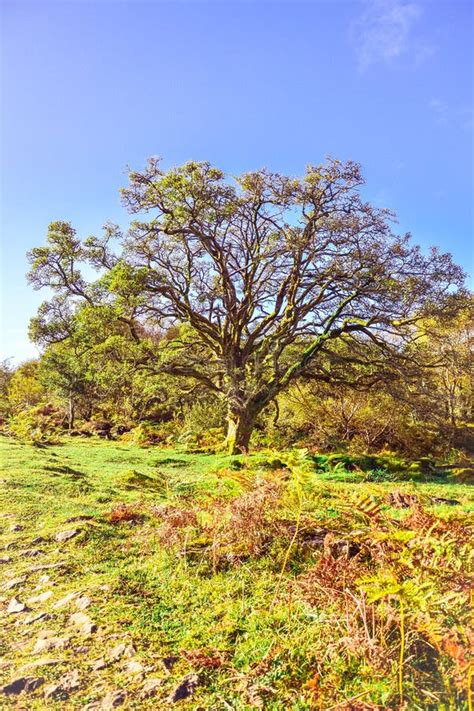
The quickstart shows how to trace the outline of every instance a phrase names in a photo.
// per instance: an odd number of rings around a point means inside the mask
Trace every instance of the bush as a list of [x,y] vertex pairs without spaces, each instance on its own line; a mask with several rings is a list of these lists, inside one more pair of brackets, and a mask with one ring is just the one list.
[[111,439],[112,422],[106,420],[91,420],[84,423],[79,430],[81,434],[88,436],[97,435],[106,439]]
[[[387,448],[396,451],[409,458],[419,457],[428,454],[435,456],[446,456],[453,445],[453,436],[460,431],[441,424],[431,412],[417,411],[416,404],[397,400],[387,392],[355,392],[345,388],[331,389],[319,383],[302,383],[279,396],[279,417],[277,422],[271,422],[273,411],[267,413],[266,431],[267,435],[266,445],[280,449],[299,444],[324,452],[345,451],[352,454],[382,451]],[[463,450],[469,442],[468,428],[463,428],[464,434],[461,443]]]
[[64,427],[65,419],[64,413],[50,405],[42,405],[24,410],[10,418],[8,425],[8,430],[14,437],[23,442],[34,444],[50,444],[55,442],[60,432]]
[[191,449],[207,449],[214,450],[222,446],[224,438],[225,411],[225,407],[223,402],[216,400],[211,401],[198,401],[187,409],[185,413],[181,432],[178,441]]
[[144,447],[161,444],[162,445],[171,445],[178,435],[179,429],[179,425],[174,419],[173,421],[161,423],[157,425],[152,423],[146,422],[141,423],[135,427],[124,433],[120,437],[121,441],[132,443]]

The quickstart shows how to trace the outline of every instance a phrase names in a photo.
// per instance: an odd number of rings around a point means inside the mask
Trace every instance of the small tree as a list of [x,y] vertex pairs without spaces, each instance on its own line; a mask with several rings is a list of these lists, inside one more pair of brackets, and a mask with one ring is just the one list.
[[133,391],[136,361],[141,362],[139,345],[130,337],[129,330],[116,316],[115,309],[103,303],[94,305],[83,299],[72,310],[71,303],[63,295],[41,305],[37,316],[31,320],[29,332],[31,339],[38,344],[47,347],[40,361],[41,381],[49,392],[54,392],[67,402],[68,427],[73,430],[76,414],[89,418],[98,403],[115,405],[120,398],[122,406]]
[[8,390],[8,398],[13,411],[16,412],[36,406],[43,402],[46,396],[46,392],[41,382],[39,371],[40,365],[38,360],[29,360],[18,366],[10,378]]
[[[151,159],[144,171],[129,173],[130,185],[121,192],[125,206],[138,217],[123,238],[117,227],[107,225],[103,239],[92,238],[81,244],[69,223],[52,223],[46,247],[32,249],[30,280],[35,287],[49,286],[64,298],[84,299],[90,304],[111,303],[133,339],[140,340],[143,326],[165,329],[177,323],[187,324],[183,339],[176,338],[173,355],[161,360],[155,349],[148,351],[164,372],[196,379],[225,400],[228,413],[227,445],[231,453],[246,450],[258,414],[284,389],[341,341],[371,341],[383,356],[400,353],[417,333],[415,326],[428,313],[439,313],[462,283],[464,274],[449,256],[434,249],[425,257],[407,235],[400,237],[392,233],[393,214],[364,202],[359,191],[363,182],[358,164],[329,160],[325,165],[310,166],[301,180],[262,170],[242,175],[230,183],[221,171],[206,163],[191,162],[165,172],[157,159]],[[105,271],[97,281],[87,284],[77,265],[81,260]],[[122,239],[123,251],[116,257],[109,247],[114,238]]]
[[14,373],[14,369],[10,363],[10,359],[5,359],[0,362],[0,425],[3,421],[3,418],[9,414],[11,409],[11,404],[9,401],[9,394],[10,384]]

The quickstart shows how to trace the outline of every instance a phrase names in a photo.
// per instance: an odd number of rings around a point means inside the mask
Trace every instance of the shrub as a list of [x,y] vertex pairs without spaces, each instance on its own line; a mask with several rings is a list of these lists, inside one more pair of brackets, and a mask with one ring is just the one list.
[[158,424],[143,422],[132,428],[128,431],[123,433],[119,438],[123,441],[136,444],[142,447],[146,447],[159,444],[164,445],[171,445],[176,438],[179,430],[179,424],[175,420]]
[[53,443],[57,438],[65,423],[65,414],[51,405],[41,405],[26,409],[11,417],[8,423],[8,431],[16,438],[23,442],[34,444],[44,444]]
[[143,514],[138,511],[136,507],[130,506],[123,504],[119,504],[113,508],[111,512],[108,514],[108,518],[109,522],[114,524],[124,522],[138,523],[142,522],[144,517]]
[[185,445],[191,450],[203,449],[214,450],[222,446],[224,438],[225,407],[223,402],[216,400],[210,401],[198,401],[187,409],[185,412],[181,433],[178,438],[178,442]]
[[88,435],[97,435],[106,439],[112,439],[112,432],[113,424],[109,420],[103,419],[95,419],[87,422],[82,426],[80,430],[81,434]]

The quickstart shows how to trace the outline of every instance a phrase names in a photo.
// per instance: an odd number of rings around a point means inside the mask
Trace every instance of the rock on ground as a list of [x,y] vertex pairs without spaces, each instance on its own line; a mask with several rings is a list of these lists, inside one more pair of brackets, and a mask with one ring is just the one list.
[[11,588],[17,587],[25,583],[27,579],[26,577],[21,577],[19,578],[15,578],[10,580],[5,583],[4,588],[6,590],[13,589]]
[[80,683],[79,672],[77,669],[72,669],[59,678],[59,683],[64,691],[69,692],[74,690],[80,687]]
[[45,621],[51,619],[51,615],[49,613],[45,612],[40,612],[38,613],[33,615],[25,619],[23,622],[24,625],[29,625],[39,621]]
[[54,649],[65,649],[69,646],[70,638],[68,637],[47,637],[42,639],[38,639],[33,650],[33,654],[36,654],[50,651]]
[[55,540],[58,542],[65,542],[73,538],[79,534],[81,532],[80,529],[71,529],[66,531],[58,532],[55,536]]
[[141,695],[142,698],[149,698],[155,696],[157,692],[159,687],[163,686],[163,679],[152,679],[147,680],[144,684],[142,688]]
[[79,673],[77,669],[73,669],[65,674],[56,682],[50,684],[44,689],[44,698],[53,698],[59,695],[64,696],[79,688],[80,684],[79,677]]
[[107,665],[104,659],[100,658],[93,663],[92,668],[91,666],[92,671],[98,671],[104,669]]
[[122,643],[113,648],[110,653],[109,657],[111,661],[116,661],[123,657],[131,657],[135,654],[135,650],[132,644]]
[[117,691],[112,691],[107,694],[102,701],[101,708],[105,710],[111,709],[117,707],[121,705],[125,702],[126,698],[126,692],[122,690],[115,690]]
[[78,612],[71,615],[69,619],[69,623],[79,627],[88,624],[92,622],[90,617],[86,614],[82,612]]
[[29,572],[37,572],[41,571],[61,568],[66,567],[67,564],[64,562],[57,562],[59,563],[42,564],[36,565],[29,568]]
[[35,690],[44,683],[44,679],[41,677],[36,678],[34,677],[21,677],[2,687],[1,692],[6,695],[14,695],[19,694],[22,692],[29,693]]
[[75,600],[75,605],[76,609],[81,610],[81,611],[87,609],[90,605],[91,603],[91,599],[87,596],[84,595]]
[[123,672],[129,675],[141,674],[144,672],[144,668],[142,664],[138,661],[132,659],[123,666]]
[[23,550],[19,551],[19,554],[24,557],[36,557],[44,553],[44,551],[40,549],[26,549],[28,550]]
[[74,599],[78,597],[80,593],[76,592],[71,592],[64,597],[57,601],[53,606],[56,610],[71,603]]
[[53,593],[49,590],[42,593],[36,596],[30,598],[29,597],[27,601],[29,604],[33,604],[45,601],[51,597]]
[[15,614],[27,611],[28,609],[26,605],[17,598],[13,597],[10,601],[7,610],[7,614]]

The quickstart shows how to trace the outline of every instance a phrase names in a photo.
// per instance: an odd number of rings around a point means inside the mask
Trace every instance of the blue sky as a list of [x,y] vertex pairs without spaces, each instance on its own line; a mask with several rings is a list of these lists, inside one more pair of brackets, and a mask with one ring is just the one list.
[[71,221],[81,236],[97,233],[108,218],[125,225],[128,219],[119,202],[118,188],[126,184],[126,165],[139,169],[150,155],[162,155],[166,166],[190,159],[208,159],[231,174],[264,166],[291,174],[300,174],[307,163],[317,163],[327,155],[361,162],[367,181],[365,195],[376,204],[396,210],[400,231],[409,231],[424,248],[432,243],[452,252],[459,263],[472,272],[473,212],[473,7],[470,0],[379,0],[245,1],[115,2],[111,0],[66,0],[62,2],[2,0],[2,179],[1,183],[2,271],[2,358],[13,356],[17,362],[37,353],[27,338],[27,324],[44,295],[31,291],[25,280],[27,249],[43,243],[48,223],[58,219]]

